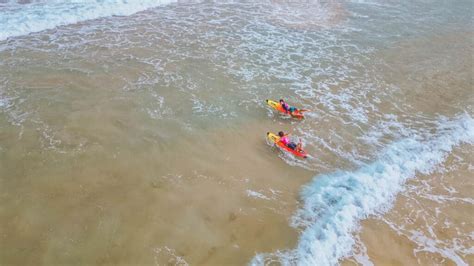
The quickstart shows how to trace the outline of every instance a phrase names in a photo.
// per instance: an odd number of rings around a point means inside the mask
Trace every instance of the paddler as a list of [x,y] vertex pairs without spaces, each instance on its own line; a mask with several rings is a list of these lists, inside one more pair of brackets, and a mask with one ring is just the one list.
[[293,150],[300,152],[302,151],[302,145],[301,141],[297,144],[294,142],[290,141],[289,137],[287,136],[290,134],[286,134],[282,131],[281,132],[280,130],[278,134],[280,138],[279,141],[286,146]]
[[293,115],[294,112],[298,110],[298,109],[294,107],[290,107],[283,99],[281,99],[279,100],[280,104],[285,111],[290,114]]

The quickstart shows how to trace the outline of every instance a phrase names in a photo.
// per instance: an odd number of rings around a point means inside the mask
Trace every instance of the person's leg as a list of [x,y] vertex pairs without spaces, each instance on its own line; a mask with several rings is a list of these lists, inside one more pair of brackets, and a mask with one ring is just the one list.
[[302,151],[302,144],[300,141],[297,145],[296,149],[298,150],[296,151]]
[[287,146],[291,149],[295,150],[297,146],[294,142],[290,142]]

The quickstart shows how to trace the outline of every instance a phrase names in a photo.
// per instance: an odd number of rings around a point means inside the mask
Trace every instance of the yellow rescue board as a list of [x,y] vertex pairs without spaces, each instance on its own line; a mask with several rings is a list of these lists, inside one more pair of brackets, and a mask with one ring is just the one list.
[[267,138],[271,141],[275,143],[281,150],[292,153],[294,155],[301,158],[307,158],[308,156],[308,155],[305,151],[301,150],[298,151],[293,149],[285,145],[281,142],[280,141],[280,137],[277,135],[273,133],[269,132],[267,132]]
[[274,101],[267,99],[266,102],[269,106],[278,111],[284,114],[292,116],[293,118],[302,119],[304,118],[303,112],[308,111],[306,110],[302,110],[296,111],[292,113],[287,112],[281,105],[279,102]]

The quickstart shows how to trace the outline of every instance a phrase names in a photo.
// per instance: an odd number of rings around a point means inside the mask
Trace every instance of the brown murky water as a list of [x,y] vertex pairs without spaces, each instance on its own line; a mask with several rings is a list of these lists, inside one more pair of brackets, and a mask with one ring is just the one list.
[[[141,265],[241,265],[250,263],[257,254],[268,253],[266,263],[309,264],[304,258],[318,254],[300,247],[311,242],[329,248],[320,261],[322,266],[339,260],[342,264],[391,265],[472,264],[473,198],[471,177],[473,173],[472,66],[473,38],[468,2],[393,3],[384,1],[298,4],[272,3],[223,3],[171,4],[125,17],[107,17],[0,41],[0,265],[98,264]],[[355,187],[364,187],[366,178],[385,181],[379,192],[386,205],[379,205],[364,194],[348,189],[345,194],[331,196],[326,207],[312,206],[321,216],[307,217],[303,226],[294,222],[294,214],[308,204],[311,195],[300,193],[303,185],[341,171],[358,177]],[[351,198],[364,202],[367,214],[354,216],[354,229],[339,232],[339,236],[352,235],[355,244],[340,253],[328,252],[342,243],[329,237],[335,217],[353,215],[337,209],[359,204]],[[296,140],[301,139],[312,158],[303,161],[286,155],[265,142],[265,132],[290,131]],[[311,110],[303,122],[278,116],[263,104],[266,98],[282,98]],[[384,150],[398,150],[397,140],[417,140],[417,146],[407,149],[418,158],[429,152],[435,155],[412,166],[402,151],[398,161],[379,159]],[[384,167],[380,175],[360,172],[375,161]],[[319,239],[311,239],[311,229],[323,231]],[[388,189],[400,185],[401,191]]]

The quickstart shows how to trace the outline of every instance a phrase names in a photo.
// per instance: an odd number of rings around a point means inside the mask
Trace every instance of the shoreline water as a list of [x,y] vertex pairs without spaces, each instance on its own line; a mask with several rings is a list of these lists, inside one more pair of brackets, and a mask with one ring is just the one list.
[[[315,176],[341,171],[356,175],[361,167],[373,164],[385,147],[399,152],[397,141],[413,138],[416,146],[408,146],[408,158],[423,157],[434,150],[447,155],[448,161],[439,163],[448,176],[462,167],[457,178],[444,183],[456,203],[457,191],[467,200],[473,197],[460,186],[472,172],[468,145],[455,146],[454,156],[442,145],[451,141],[450,126],[458,116],[472,117],[472,40],[454,23],[429,33],[428,26],[441,25],[445,18],[431,18],[431,14],[448,10],[446,16],[457,14],[459,7],[420,4],[412,9],[423,14],[421,22],[412,18],[417,16],[402,3],[395,9],[364,3],[348,3],[343,19],[326,27],[316,26],[323,18],[295,28],[291,19],[282,24],[275,20],[275,10],[256,4],[169,6],[126,17],[101,19],[0,42],[0,96],[0,195],[5,207],[0,210],[0,264],[42,264],[69,263],[100,264],[120,263],[214,265],[227,263],[248,264],[256,254],[294,249],[304,236],[303,229],[291,227],[292,219],[311,193],[300,196],[301,186],[307,186]],[[473,261],[469,249],[459,250],[457,256],[446,255],[443,248],[409,254],[424,246],[393,217],[410,214],[411,201],[420,201],[429,194],[411,195],[420,183],[436,181],[440,174],[422,175],[415,174],[386,215],[361,221],[361,231],[341,230],[341,234],[353,236],[355,254],[341,263],[388,263],[398,256],[403,263],[459,263]],[[441,200],[426,205],[457,217],[447,226],[460,234],[437,234],[438,242],[460,241],[467,247],[472,241],[467,236],[473,224],[459,225],[468,220],[472,203],[446,204]],[[285,156],[265,143],[265,132],[282,130],[301,138],[313,158],[301,161]],[[291,103],[313,110],[303,122],[283,119],[264,106],[264,98],[285,97]],[[419,137],[439,130],[438,140],[426,146]],[[445,191],[434,184],[429,192],[443,197]],[[408,223],[415,230],[425,231],[424,223]],[[417,205],[417,210],[429,219],[433,214]],[[394,30],[383,33],[384,22]],[[378,246],[379,233],[387,241]],[[393,246],[393,253],[384,251]]]
[[[443,166],[452,169],[448,172],[439,172],[428,175],[421,175],[407,183],[405,191],[398,195],[395,204],[387,213],[382,216],[370,218],[362,222],[361,230],[358,234],[358,245],[363,245],[365,249],[364,253],[374,265],[393,263],[400,264],[417,264],[470,265],[474,258],[469,250],[473,240],[469,236],[461,233],[469,230],[473,223],[463,222],[465,214],[472,212],[472,199],[470,194],[473,186],[472,182],[465,178],[473,174],[468,163],[460,161],[458,156],[469,156],[472,163],[472,155],[466,155],[472,151],[472,145],[464,145],[455,149],[452,155],[449,155]],[[343,260],[343,265],[349,265],[358,260],[351,256],[348,260]]]

